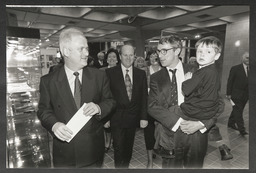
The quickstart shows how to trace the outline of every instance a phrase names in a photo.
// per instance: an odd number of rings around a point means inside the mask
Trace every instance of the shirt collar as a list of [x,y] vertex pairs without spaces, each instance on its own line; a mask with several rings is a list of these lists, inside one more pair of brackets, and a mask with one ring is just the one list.
[[246,69],[248,67],[250,66],[247,66],[247,65],[243,63],[243,67]]
[[[69,78],[75,76],[72,74],[76,71],[73,71],[70,69],[65,65],[64,66],[65,70],[68,78],[69,80]],[[79,78],[81,79],[82,74],[83,70],[84,69],[81,69],[77,71],[79,74]]]
[[122,63],[121,66],[121,67],[124,74],[125,74],[127,69],[129,70],[130,73],[132,70],[132,66],[131,66],[128,68],[126,68],[125,65],[124,67]]
[[178,65],[177,63],[176,67],[172,68],[168,67],[166,67],[169,72],[170,68],[171,70],[176,69],[178,70],[176,71],[183,71],[183,66],[180,60],[179,59]]

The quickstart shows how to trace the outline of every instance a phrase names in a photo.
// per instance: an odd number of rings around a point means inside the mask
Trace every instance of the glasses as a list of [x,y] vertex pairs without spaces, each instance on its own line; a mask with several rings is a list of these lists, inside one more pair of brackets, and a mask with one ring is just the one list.
[[168,49],[164,49],[158,50],[157,48],[157,53],[159,56],[160,52],[162,55],[166,55],[168,53],[166,52],[172,49],[175,49],[175,47],[173,47]]

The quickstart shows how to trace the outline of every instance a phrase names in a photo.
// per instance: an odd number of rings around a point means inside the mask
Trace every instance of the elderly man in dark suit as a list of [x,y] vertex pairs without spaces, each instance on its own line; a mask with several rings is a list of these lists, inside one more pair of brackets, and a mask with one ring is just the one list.
[[250,53],[246,52],[242,55],[242,63],[231,68],[228,80],[227,86],[227,90],[226,95],[227,93],[227,98],[230,99],[234,102],[233,109],[229,118],[228,123],[228,127],[232,128],[239,131],[242,136],[247,135],[248,133],[245,128],[244,126],[243,113],[244,108],[248,100],[248,82],[249,62],[249,54]]
[[108,65],[105,59],[105,54],[103,52],[99,52],[97,55],[97,57],[94,61],[94,66],[99,69],[103,67],[107,67]]
[[[104,71],[101,71],[94,68],[87,67],[88,51],[88,47],[87,40],[79,29],[70,28],[62,31],[60,35],[60,49],[65,61],[65,64],[53,72],[41,78],[40,87],[40,96],[38,116],[42,124],[53,136],[53,161],[54,167],[75,167],[98,168],[102,166],[104,154],[104,139],[102,118],[107,116],[115,106],[115,101],[113,100],[109,85],[109,81]],[[72,132],[66,125],[83,103],[87,103],[83,110],[84,116],[92,116],[92,117],[70,142],[66,142],[71,138]]]
[[[169,156],[163,157],[162,168],[202,168],[208,145],[208,139],[207,130],[211,128],[216,122],[217,117],[219,114],[208,120],[195,121],[185,120],[182,119],[175,114],[170,114],[169,108],[175,105],[179,105],[184,102],[184,96],[182,95],[181,88],[182,83],[185,79],[185,74],[190,71],[192,67],[186,64],[183,64],[179,59],[179,55],[181,51],[181,41],[179,37],[173,35],[161,38],[157,47],[160,61],[164,68],[152,75],[150,79],[150,90],[148,98],[148,112],[153,118],[157,120],[156,131],[161,130],[159,141],[159,147],[169,151]],[[182,133],[189,134],[188,140],[185,144],[175,139]]]
[[147,81],[145,71],[139,69],[132,66],[134,61],[134,50],[133,46],[129,45],[125,45],[121,47],[120,58],[122,64],[105,70],[110,80],[110,87],[117,104],[116,109],[113,113],[110,120],[111,132],[113,136],[114,156],[115,168],[128,168],[130,160],[131,160],[133,147],[136,128],[140,126],[140,127],[145,128],[147,125]]

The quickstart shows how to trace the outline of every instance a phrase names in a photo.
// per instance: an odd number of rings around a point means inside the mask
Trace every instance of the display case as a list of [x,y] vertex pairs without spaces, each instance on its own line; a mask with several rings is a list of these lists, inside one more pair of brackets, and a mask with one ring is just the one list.
[[39,38],[26,38],[14,36],[10,36],[7,32],[6,44],[7,62],[6,72],[7,76],[6,111],[7,123],[6,146],[6,159],[8,168],[23,168],[46,167],[51,167],[50,143],[51,139],[47,131],[42,126],[36,115],[39,98],[39,85],[41,74],[40,52],[38,46],[39,42]]

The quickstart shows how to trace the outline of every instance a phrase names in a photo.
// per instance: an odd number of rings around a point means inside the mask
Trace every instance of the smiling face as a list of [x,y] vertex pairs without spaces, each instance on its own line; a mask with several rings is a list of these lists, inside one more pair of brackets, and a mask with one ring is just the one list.
[[136,64],[137,62],[137,67],[139,68],[143,68],[145,65],[145,61],[143,57],[137,57]]
[[117,59],[116,53],[112,52],[108,54],[107,61],[108,65],[111,67],[115,66],[117,63],[118,62]]
[[77,34],[73,34],[72,37],[71,41],[68,43],[66,47],[64,47],[65,61],[65,65],[66,63],[67,67],[74,71],[77,71],[81,69],[85,66],[87,65],[88,55],[89,55],[88,46],[86,38],[82,35]]
[[210,45],[206,46],[208,45],[202,43],[197,47],[196,56],[197,61],[200,66],[205,66],[209,65],[213,63],[217,60],[219,59],[220,55],[220,53],[216,53],[215,49]]
[[[174,47],[169,43],[165,43],[161,44],[158,44],[157,48],[159,53],[158,56],[159,56],[160,62],[162,65],[162,66],[166,67],[170,67],[171,68],[176,67],[177,63],[178,65],[179,60],[178,55],[180,51],[180,48],[176,48]],[[166,53],[167,54],[162,54],[161,51],[162,50],[167,50]]]
[[130,45],[124,45],[121,50],[121,56],[120,54],[121,63],[122,63],[124,67],[128,68],[131,67],[134,61],[135,56],[134,53],[134,48]]
[[153,65],[158,65],[159,64],[158,61],[158,55],[155,53],[154,53],[150,55],[150,64]]

